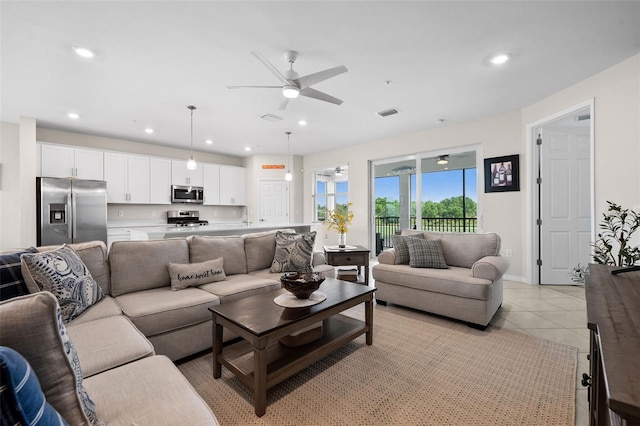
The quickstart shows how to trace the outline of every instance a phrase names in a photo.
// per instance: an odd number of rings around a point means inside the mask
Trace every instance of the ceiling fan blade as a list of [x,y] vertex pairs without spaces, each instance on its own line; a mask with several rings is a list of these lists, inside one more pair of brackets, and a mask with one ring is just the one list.
[[303,89],[319,82],[323,81],[341,74],[346,72],[349,70],[344,66],[338,66],[326,70],[303,76],[293,80],[301,89]]
[[280,71],[279,71],[260,53],[256,51],[252,51],[251,53],[261,62],[281,81],[285,84],[290,84],[289,82]]
[[228,90],[229,89],[250,88],[275,88],[280,89],[283,87],[279,86],[226,86]]
[[280,105],[279,110],[285,110],[288,104],[290,99],[288,98],[284,98]]
[[320,100],[332,103],[338,105],[342,105],[343,101],[339,99],[320,91],[308,87],[300,90],[300,95]]

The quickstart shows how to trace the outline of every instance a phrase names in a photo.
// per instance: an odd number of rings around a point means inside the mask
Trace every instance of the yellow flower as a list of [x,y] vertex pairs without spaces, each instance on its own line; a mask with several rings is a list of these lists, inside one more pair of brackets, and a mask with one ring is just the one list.
[[348,225],[350,225],[355,214],[348,209],[352,206],[352,203],[348,203],[347,205],[341,205],[333,210],[325,209],[325,216],[324,223],[327,224],[327,229],[336,229],[338,233],[344,233],[348,232]]

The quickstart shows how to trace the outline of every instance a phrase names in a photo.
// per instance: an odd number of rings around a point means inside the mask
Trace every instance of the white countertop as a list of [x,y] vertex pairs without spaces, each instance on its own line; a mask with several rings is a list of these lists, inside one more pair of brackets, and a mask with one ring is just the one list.
[[154,240],[195,235],[207,236],[208,235],[238,235],[255,232],[270,230],[291,228],[301,230],[310,229],[311,224],[292,224],[270,225],[260,225],[237,223],[210,223],[209,225],[194,227],[177,227],[169,225],[165,225],[134,227],[128,228],[130,232],[132,240]]

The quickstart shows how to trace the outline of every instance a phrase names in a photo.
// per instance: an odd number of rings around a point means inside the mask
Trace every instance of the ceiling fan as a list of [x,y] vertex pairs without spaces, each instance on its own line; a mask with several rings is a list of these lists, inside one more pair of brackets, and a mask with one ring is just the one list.
[[250,52],[281,81],[282,85],[278,86],[227,86],[228,89],[249,88],[274,88],[281,89],[282,93],[285,98],[280,105],[280,110],[284,110],[287,106],[290,99],[298,97],[299,95],[339,105],[344,101],[312,88],[310,86],[349,71],[346,67],[342,65],[300,77],[298,73],[293,70],[293,65],[300,54],[295,51],[288,51],[284,52],[284,56],[290,65],[290,69],[283,74],[268,61],[263,55],[256,51]]

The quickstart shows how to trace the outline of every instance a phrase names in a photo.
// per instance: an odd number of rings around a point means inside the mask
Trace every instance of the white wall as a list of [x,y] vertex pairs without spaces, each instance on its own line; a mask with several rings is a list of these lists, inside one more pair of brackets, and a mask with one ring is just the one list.
[[[525,130],[527,125],[595,97],[595,196],[596,214],[594,220],[599,221],[608,199],[628,207],[640,208],[640,54],[623,62],[522,110],[467,123],[455,124],[336,150],[304,157],[305,180],[304,215],[306,221],[311,221],[313,216],[313,204],[311,196],[313,170],[347,162],[349,166],[350,196],[355,214],[354,221],[348,237],[348,243],[369,246],[369,219],[374,212],[369,211],[369,191],[368,162],[373,160],[438,150],[472,144],[481,144],[483,158],[520,153],[520,191],[484,194],[482,170],[479,170],[479,201],[482,205],[481,228],[484,232],[496,232],[502,237],[502,250],[511,249],[514,254],[506,277],[531,283],[533,279],[531,271],[531,251],[533,244],[530,228],[531,214],[531,182],[527,178],[532,148],[527,146]],[[329,243],[337,242],[337,237],[329,234]],[[325,228],[318,224],[315,228],[326,234]]]

